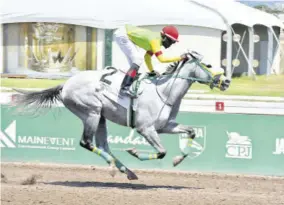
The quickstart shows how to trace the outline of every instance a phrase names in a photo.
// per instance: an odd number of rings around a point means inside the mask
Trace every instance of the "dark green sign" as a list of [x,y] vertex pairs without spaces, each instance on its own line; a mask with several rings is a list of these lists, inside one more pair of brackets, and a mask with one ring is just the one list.
[[[284,116],[247,115],[239,114],[216,114],[180,112],[177,119],[179,123],[190,125],[194,128],[196,135],[191,147],[188,147],[188,139],[182,135],[161,135],[162,142],[167,150],[167,155],[163,160],[141,161],[131,156],[124,150],[133,147],[144,152],[152,152],[153,150],[143,137],[129,128],[120,126],[108,121],[108,141],[113,152],[124,164],[130,168],[180,170],[211,172],[238,173],[269,175],[277,175],[284,176],[284,134],[283,130]],[[24,116],[18,116],[13,114],[14,109],[10,109],[6,106],[2,106],[1,109],[1,161],[19,161],[65,163],[97,165],[103,166],[107,164],[100,157],[80,147],[79,144],[83,129],[81,121],[74,115],[65,108],[55,108],[45,115],[35,118]],[[180,154],[181,151],[189,153],[189,157],[176,167],[172,167],[172,161],[175,156]]]

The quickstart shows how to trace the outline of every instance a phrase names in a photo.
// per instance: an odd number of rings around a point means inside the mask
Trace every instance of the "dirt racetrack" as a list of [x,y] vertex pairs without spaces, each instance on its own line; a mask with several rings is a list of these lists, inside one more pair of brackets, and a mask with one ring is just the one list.
[[[185,205],[189,204],[200,205],[210,204],[223,205],[231,205],[235,204],[244,205],[259,205],[263,204],[268,205],[284,205],[284,177],[267,177],[212,174],[188,173],[161,172],[153,171],[135,171],[139,178],[138,180],[132,181],[127,180],[125,175],[118,173],[114,178],[109,175],[108,170],[101,168],[96,168],[89,166],[45,165],[41,165],[18,163],[1,163],[1,205],[33,205],[37,204],[60,205],[82,205],[87,204],[114,205],[145,205]],[[34,175],[37,175],[36,180],[26,180]],[[27,185],[22,185],[24,181]]]

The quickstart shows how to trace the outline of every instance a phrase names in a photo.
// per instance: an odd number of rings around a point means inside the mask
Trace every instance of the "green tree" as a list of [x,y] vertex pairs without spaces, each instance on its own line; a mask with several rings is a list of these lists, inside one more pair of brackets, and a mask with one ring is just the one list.
[[281,8],[272,8],[266,5],[265,5],[259,4],[261,5],[257,5],[253,7],[255,8],[265,12],[272,14],[279,14],[284,12],[284,10]]

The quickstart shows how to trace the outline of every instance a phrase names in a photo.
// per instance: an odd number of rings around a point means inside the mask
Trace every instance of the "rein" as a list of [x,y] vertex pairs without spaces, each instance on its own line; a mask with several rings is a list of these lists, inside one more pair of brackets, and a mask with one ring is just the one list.
[[[188,60],[184,61],[180,61],[176,67],[176,71],[173,73],[161,75],[164,77],[165,76],[171,76],[170,79],[172,78],[181,79],[190,80],[194,82],[195,81],[203,82],[211,85],[214,83],[214,79],[212,75],[208,70],[203,67],[197,59],[193,58],[193,59],[189,61],[189,63],[191,62],[196,64],[201,67],[201,69],[205,71],[210,77],[210,80],[204,80],[200,78],[191,77],[187,77],[185,76],[179,75],[180,69]],[[154,79],[157,77],[155,76],[150,76],[146,75],[146,76],[139,80],[138,79],[136,84],[135,82],[135,86],[133,90],[133,94],[136,95],[141,82],[144,80],[149,79]],[[158,94],[164,103],[166,104],[168,103],[164,102],[159,93]]]
[[[208,83],[212,83],[213,79],[212,75],[208,70],[204,69],[202,65],[200,65],[199,61],[194,59],[189,62],[192,62],[199,65],[202,69],[203,70],[211,77],[211,80],[204,80],[200,78],[190,77],[186,77],[179,75],[178,76],[179,70],[176,76],[173,76],[173,78],[186,79],[184,80],[198,81]],[[180,65],[180,68],[183,64],[187,63],[185,62],[187,61],[183,62],[184,63]],[[168,74],[171,75],[175,75],[173,74]]]
[[[208,83],[211,83],[213,81],[213,77],[211,73],[208,70],[204,69],[202,65],[200,65],[197,60],[190,60],[192,61],[200,66],[202,69],[203,70],[211,77],[211,80],[204,80],[200,78],[188,77],[186,77],[179,75],[178,74],[180,70],[181,69],[176,69],[178,70],[177,74],[173,73],[168,74],[164,74],[161,76],[173,76],[170,78],[177,78],[184,79],[188,80],[197,81]],[[144,80],[147,79],[153,79],[157,77],[154,76],[146,76],[140,80],[139,81],[139,82]],[[186,61],[180,61],[178,65],[176,66],[179,67],[180,67],[186,63]]]

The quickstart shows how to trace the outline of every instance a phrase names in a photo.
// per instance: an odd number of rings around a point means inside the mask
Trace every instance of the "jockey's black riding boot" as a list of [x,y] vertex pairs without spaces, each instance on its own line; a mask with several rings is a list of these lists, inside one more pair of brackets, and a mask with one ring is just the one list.
[[123,90],[128,90],[132,83],[133,83],[134,79],[134,78],[129,75],[126,75],[122,83],[121,88]]
[[131,85],[133,82],[136,76],[139,69],[139,66],[137,64],[133,63],[130,68],[125,77],[124,78],[124,79],[121,86],[121,90],[124,91],[128,90]]

